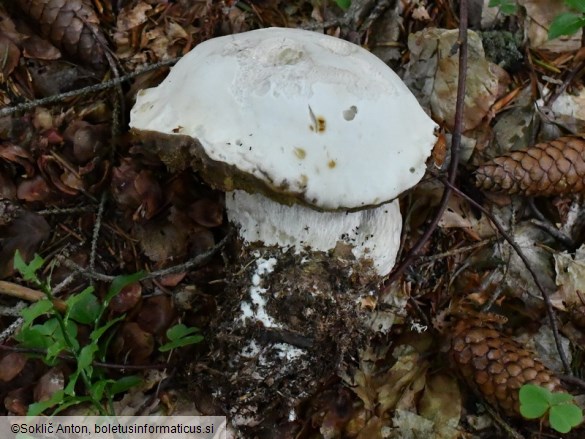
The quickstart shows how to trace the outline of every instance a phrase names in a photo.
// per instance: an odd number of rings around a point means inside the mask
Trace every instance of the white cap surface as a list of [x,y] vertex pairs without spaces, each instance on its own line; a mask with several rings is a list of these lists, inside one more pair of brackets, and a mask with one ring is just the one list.
[[377,57],[357,45],[318,33],[296,29],[270,28],[217,38],[201,43],[179,61],[165,80],[157,87],[139,92],[131,117],[130,126],[137,129],[187,135],[199,140],[210,159],[235,166],[276,193],[293,194],[308,204],[324,210],[355,209],[381,204],[396,197],[417,183],[425,173],[425,162],[436,140],[434,132],[436,125],[421,108],[414,97],[397,75]]

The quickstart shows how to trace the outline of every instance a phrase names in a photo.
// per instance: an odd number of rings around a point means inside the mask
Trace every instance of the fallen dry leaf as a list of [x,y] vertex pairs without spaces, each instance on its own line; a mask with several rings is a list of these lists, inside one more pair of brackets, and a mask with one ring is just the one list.
[[447,433],[458,426],[462,411],[461,394],[457,381],[452,375],[444,373],[438,373],[429,376],[426,381],[426,385],[419,402],[419,414],[427,419],[432,420],[435,425],[435,431],[441,430],[444,431],[443,437],[451,437]]
[[17,352],[11,352],[6,355],[0,359],[0,381],[8,382],[15,378],[22,370],[27,362],[27,358],[25,354]]
[[139,282],[135,282],[124,287],[110,302],[109,307],[113,312],[121,314],[126,312],[130,310],[135,307],[138,303],[142,296],[142,287]]
[[129,362],[132,364],[142,364],[148,359],[154,350],[154,339],[151,334],[141,329],[139,325],[135,322],[125,322],[117,332],[117,336],[112,348],[117,354],[118,360],[125,363]]
[[19,62],[20,56],[20,50],[13,41],[9,38],[0,30],[0,58],[2,59],[2,63],[0,65],[0,82],[5,81],[12,72],[17,66]]
[[161,335],[169,328],[176,316],[171,297],[163,295],[158,295],[144,300],[136,317],[136,321],[144,331],[156,335]]
[[[409,36],[410,61],[406,67],[404,79],[423,107],[430,107],[435,120],[444,122],[451,129],[454,122],[457,84],[458,78],[458,52],[451,49],[456,46],[458,31],[452,30],[429,28]],[[477,33],[469,30],[468,35],[469,52],[465,106],[463,121],[463,131],[471,130],[479,125],[488,114],[491,107],[497,100],[500,89],[500,68],[486,60],[481,40]]]
[[49,400],[53,394],[60,390],[64,390],[65,378],[64,373],[62,369],[58,367],[53,367],[39,379],[34,388],[34,399],[36,402],[40,402]]

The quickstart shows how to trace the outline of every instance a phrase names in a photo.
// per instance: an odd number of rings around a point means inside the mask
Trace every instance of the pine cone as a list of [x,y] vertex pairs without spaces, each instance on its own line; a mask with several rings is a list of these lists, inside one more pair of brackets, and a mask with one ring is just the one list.
[[541,386],[553,391],[565,391],[557,377],[537,359],[534,353],[526,349],[519,343],[497,330],[494,322],[484,322],[467,318],[454,322],[449,352],[451,358],[467,384],[493,406],[500,409],[508,416],[520,417],[519,404],[519,388],[525,384],[533,384]]
[[579,137],[569,136],[559,138],[550,142],[541,143],[526,149],[512,152],[494,159],[481,166],[475,171],[476,185],[483,190],[531,196],[549,196],[583,192],[585,187],[585,140]]
[[29,18],[38,25],[39,34],[46,38],[70,57],[101,72],[106,65],[103,48],[107,46],[106,40],[98,26],[100,21],[88,0],[16,0],[16,3]]

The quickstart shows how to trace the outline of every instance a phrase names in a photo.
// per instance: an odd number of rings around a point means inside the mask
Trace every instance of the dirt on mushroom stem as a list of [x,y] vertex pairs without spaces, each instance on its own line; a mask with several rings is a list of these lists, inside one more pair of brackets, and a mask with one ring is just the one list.
[[245,244],[237,238],[232,253],[234,260],[226,277],[227,281],[219,313],[209,327],[209,333],[213,334],[205,364],[210,369],[221,371],[220,375],[194,374],[197,386],[212,393],[223,410],[243,432],[270,429],[272,420],[286,418],[296,406],[314,393],[324,382],[352,365],[359,356],[359,349],[364,347],[374,332],[369,324],[371,312],[360,305],[360,297],[368,295],[374,289],[376,276],[368,278],[361,273],[374,272],[367,262],[356,262],[344,244],[330,252],[295,253],[293,249],[283,252],[282,248]]

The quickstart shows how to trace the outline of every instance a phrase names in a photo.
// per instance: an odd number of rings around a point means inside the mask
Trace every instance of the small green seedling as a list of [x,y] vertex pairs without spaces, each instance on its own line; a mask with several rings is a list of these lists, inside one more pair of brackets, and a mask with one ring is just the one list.
[[201,342],[203,340],[203,336],[198,333],[199,329],[195,327],[188,327],[183,324],[177,324],[167,330],[166,334],[167,336],[168,342],[159,347],[159,352],[165,352],[174,349]]
[[520,411],[523,417],[530,419],[536,419],[540,418],[544,420],[547,416],[551,427],[559,433],[567,433],[574,427],[580,424],[583,420],[583,414],[581,408],[574,403],[573,396],[569,394],[561,392],[553,392],[543,387],[532,384],[526,384],[521,387],[519,394],[520,404]]
[[572,35],[585,26],[585,0],[565,0],[565,4],[577,12],[569,12],[560,14],[555,17],[549,28],[549,38],[553,39],[563,35]]
[[[113,414],[113,396],[126,391],[142,382],[139,376],[127,376],[117,379],[110,379],[101,368],[94,367],[95,362],[105,362],[108,348],[112,339],[112,329],[119,322],[124,319],[124,315],[107,320],[103,318],[110,302],[124,287],[139,280],[145,276],[142,272],[116,277],[111,283],[105,296],[99,301],[91,286],[65,300],[66,310],[63,314],[56,309],[53,303],[53,291],[48,280],[37,275],[45,261],[38,254],[30,263],[26,264],[17,251],[14,258],[14,267],[22,276],[24,280],[33,284],[45,294],[46,298],[35,303],[22,311],[23,323],[20,330],[14,337],[21,346],[34,352],[43,352],[42,359],[47,365],[56,365],[62,355],[73,358],[77,368],[69,375],[65,388],[53,394],[49,400],[29,405],[28,415],[39,415],[52,407],[54,415],[70,406],[82,403],[90,403],[100,415]],[[198,328],[190,328],[178,323],[167,331],[168,342],[159,349],[162,352],[200,342],[203,338],[198,332]],[[88,344],[82,345],[78,338],[78,325],[87,325],[90,329]]]

